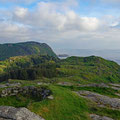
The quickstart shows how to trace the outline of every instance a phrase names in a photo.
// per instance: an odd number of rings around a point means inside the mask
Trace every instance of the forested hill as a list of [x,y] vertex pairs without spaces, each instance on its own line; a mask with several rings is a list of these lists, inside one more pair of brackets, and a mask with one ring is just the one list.
[[0,60],[4,60],[11,57],[16,56],[20,56],[31,55],[36,54],[43,55],[47,55],[55,57],[57,57],[56,55],[53,51],[48,45],[44,43],[32,42],[23,42],[21,43],[14,43],[0,44]]
[[45,55],[30,55],[28,56],[22,56],[10,57],[10,58],[3,61],[0,61],[0,82],[10,79],[20,79],[24,80],[37,79],[39,77],[52,77],[56,76],[57,73],[56,68],[59,65],[55,64],[60,60],[56,57]]

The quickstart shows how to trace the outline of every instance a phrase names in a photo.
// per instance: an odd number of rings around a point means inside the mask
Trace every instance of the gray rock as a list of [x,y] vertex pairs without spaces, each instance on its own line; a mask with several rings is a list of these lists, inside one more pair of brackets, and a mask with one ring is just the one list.
[[16,108],[8,106],[0,106],[0,120],[46,120],[44,119],[32,112],[25,108]]
[[5,84],[0,84],[0,88],[13,87],[20,87],[22,85],[19,83],[7,83]]
[[100,83],[100,84],[93,83],[93,84],[80,85],[78,86],[80,87],[100,87],[109,88],[109,86],[104,83]]
[[115,93],[116,95],[120,97],[120,94],[119,93]]
[[55,98],[51,95],[47,97],[49,98],[47,99],[53,100]]
[[51,91],[50,90],[43,87],[28,86],[24,86],[26,87],[17,87],[7,88],[3,89],[0,93],[0,97],[15,96],[17,96],[19,94],[23,95],[30,96],[34,97],[40,100],[42,100],[46,98],[51,95]]
[[116,87],[110,87],[115,90],[120,90],[120,88]]
[[110,84],[111,86],[120,87],[120,84],[111,84],[113,83]]
[[3,88],[8,87],[6,85],[2,84],[0,84],[0,88]]
[[114,119],[104,116],[100,116],[95,114],[91,114],[90,116],[92,120],[114,120]]
[[68,82],[59,82],[58,85],[67,86],[69,86],[74,85],[72,83]]
[[120,99],[116,98],[111,98],[107,96],[101,95],[93,92],[87,91],[78,91],[77,94],[84,97],[85,98],[87,98],[95,102],[99,105],[102,105],[113,108],[114,109],[120,109]]
[[50,85],[50,83],[38,82],[37,85]]

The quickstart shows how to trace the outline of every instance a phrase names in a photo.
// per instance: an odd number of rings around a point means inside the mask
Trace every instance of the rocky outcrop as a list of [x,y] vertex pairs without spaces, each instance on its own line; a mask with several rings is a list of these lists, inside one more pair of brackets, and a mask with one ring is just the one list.
[[25,108],[16,108],[8,106],[0,106],[0,120],[46,120],[44,119],[32,112]]
[[103,88],[109,88],[109,86],[104,83],[100,83],[100,84],[93,83],[93,84],[80,85],[78,86],[80,87],[103,87],[101,88],[105,87]]
[[50,94],[51,96],[51,91],[48,89],[44,87],[40,87],[30,86],[27,86],[23,87],[18,87],[6,88],[1,91],[0,92],[0,97],[13,96],[17,96],[19,94],[27,96],[32,96],[30,97],[36,98],[40,100],[47,98]]
[[95,114],[91,114],[90,116],[92,120],[112,120],[114,119],[104,116],[100,116]]
[[69,82],[59,82],[58,85],[67,86],[72,86],[73,84]]
[[85,91],[78,91],[77,94],[81,96],[89,99],[95,102],[100,106],[104,105],[103,106],[111,107],[113,109],[120,109],[120,99],[116,98],[111,98],[107,96],[101,95],[93,92]]
[[116,87],[120,87],[120,84],[112,84],[112,83],[109,85]]
[[38,82],[37,85],[49,85],[50,83]]
[[120,90],[120,87],[110,87],[115,90]]
[[0,88],[13,87],[20,87],[22,85],[19,83],[15,83],[9,84],[11,83],[8,83],[4,84],[0,84]]

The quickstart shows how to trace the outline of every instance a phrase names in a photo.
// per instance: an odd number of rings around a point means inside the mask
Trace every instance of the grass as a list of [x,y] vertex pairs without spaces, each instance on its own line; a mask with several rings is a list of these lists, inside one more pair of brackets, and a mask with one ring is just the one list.
[[120,111],[118,110],[114,110],[106,108],[95,107],[91,106],[89,109],[89,113],[93,114],[97,114],[103,116],[107,116],[114,119],[115,120],[120,120]]
[[[120,73],[119,75],[120,71],[120,66],[114,62],[106,60],[102,58],[93,56],[89,56],[91,57],[70,57],[66,59],[60,61],[60,68],[58,70],[64,74],[62,75],[69,76],[74,76],[73,78],[76,82],[80,82],[84,84],[85,82],[89,83],[87,82],[96,83],[102,83],[100,82],[108,83],[112,82],[113,83],[119,83],[120,81]],[[80,79],[76,79],[76,77],[78,78]]]
[[[48,87],[52,90],[54,97],[54,99],[52,100],[46,99],[42,101],[37,101],[32,98],[28,98],[25,96],[20,96],[20,95],[16,97],[17,96],[6,97],[0,98],[0,105],[5,106],[3,105],[8,106],[21,107],[25,107],[29,109],[37,114],[41,116],[47,120],[90,120],[88,113],[87,100],[81,98],[74,93],[70,90],[62,87],[60,86],[51,85]],[[25,82],[24,84],[28,85],[29,84]]]
[[[6,97],[0,98],[0,105],[10,106],[19,107],[25,107],[29,109],[33,112],[41,116],[46,120],[92,120],[89,118],[89,114],[95,114],[103,116],[107,116],[112,118],[116,120],[120,120],[120,111],[116,110],[109,109],[107,108],[103,108],[97,107],[94,103],[90,102],[90,101],[78,96],[76,93],[72,92],[74,90],[78,91],[79,90],[86,90],[99,93],[100,94],[107,95],[112,97],[116,97],[115,93],[119,91],[117,91],[112,89],[106,88],[91,87],[87,87],[65,86],[53,85],[51,84],[48,86],[50,90],[51,88],[54,98],[53,100],[46,99],[42,101],[37,101],[33,98],[29,98],[25,96],[20,96],[22,95],[16,96]],[[39,81],[18,81],[21,82],[23,86],[33,85],[37,85],[35,84]],[[17,80],[13,80],[15,81],[10,81],[13,82],[17,82]]]
[[88,113],[88,108],[86,104],[86,100],[77,96],[76,94],[71,92],[70,90],[63,88],[59,86],[60,87],[56,86],[50,86],[50,88],[53,92],[54,96],[54,100],[45,100],[40,102],[42,103],[36,102],[35,102],[29,105],[28,108],[32,111],[42,116],[47,120],[89,120]]
[[8,96],[10,97],[6,97],[0,98],[0,106],[8,106],[21,107],[27,107],[29,103],[33,102],[33,100],[31,99],[26,98],[28,97],[19,96],[15,97],[17,96]]
[[75,91],[84,90],[98,93],[104,95],[111,97],[115,97],[120,98],[120,96],[118,96],[114,93],[120,93],[118,90],[115,90],[111,88],[106,88],[102,87],[104,88],[100,87],[83,87],[69,86],[62,86],[62,87],[70,89],[73,91]]
[[[120,83],[120,66],[113,62],[102,59],[102,58],[92,56],[90,57],[83,58],[77,57],[71,57],[65,60],[61,60],[58,64],[61,66],[56,69],[59,74],[57,77],[49,79],[50,78],[37,78],[39,79],[34,81],[22,80],[10,80],[10,83],[19,82],[24,86],[38,86],[37,83],[40,82],[52,83],[47,87],[50,88],[53,94],[54,98],[53,100],[46,99],[42,101],[36,101],[35,98],[20,95],[16,96],[6,97],[0,98],[0,105],[19,107],[25,107],[29,109],[47,120],[90,120],[89,115],[90,114],[96,114],[110,117],[116,120],[120,120],[120,111],[106,108],[100,108],[90,101],[78,96],[78,95],[71,91],[87,90],[88,91],[94,92],[111,97],[115,97],[120,98],[120,97],[116,95],[116,93],[120,93],[120,91],[114,90],[110,88],[90,87],[80,87],[74,86],[78,84],[99,83],[103,82],[106,83]],[[30,61],[34,58],[34,60],[38,62],[36,65],[41,63],[42,61],[40,60],[46,61],[46,57],[34,56],[32,59],[32,56],[28,58],[26,57],[14,57],[9,60],[4,61],[0,62],[0,71],[1,73],[6,70],[5,66],[11,66],[11,69],[15,67],[20,67],[21,69],[21,65],[25,67],[28,65],[29,67],[36,64]],[[56,85],[56,82],[69,82],[73,84],[73,86],[62,86]],[[51,62],[51,58],[47,60]],[[19,62],[20,66],[18,64]]]
[[34,86],[38,85],[36,83],[39,81],[32,81],[28,80],[30,81],[26,80],[11,80],[8,82],[13,83],[19,83],[23,86],[32,86],[30,85]]

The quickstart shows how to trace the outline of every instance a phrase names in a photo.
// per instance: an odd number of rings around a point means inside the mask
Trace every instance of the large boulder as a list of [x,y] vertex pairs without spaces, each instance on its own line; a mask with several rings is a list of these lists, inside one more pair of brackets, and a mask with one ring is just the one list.
[[16,108],[8,106],[0,106],[0,120],[46,120],[41,117],[30,111],[26,108]]

